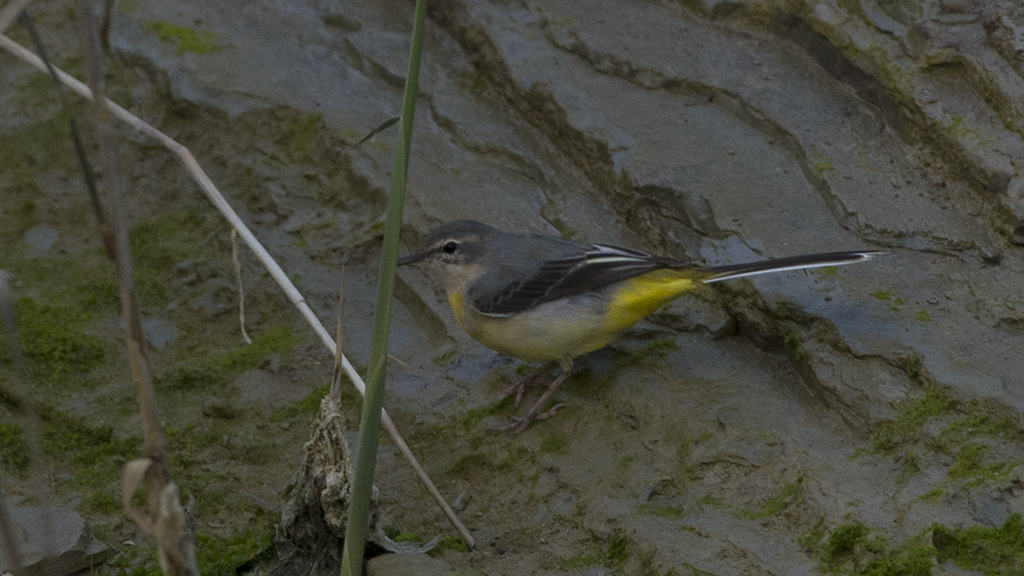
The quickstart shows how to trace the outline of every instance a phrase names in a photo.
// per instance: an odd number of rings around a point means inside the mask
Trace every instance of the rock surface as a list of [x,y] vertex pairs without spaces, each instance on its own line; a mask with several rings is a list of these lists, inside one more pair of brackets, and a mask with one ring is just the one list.
[[[526,0],[512,3],[441,0],[430,4],[403,240],[408,248],[439,222],[468,217],[509,228],[622,245],[715,264],[860,247],[891,252],[865,265],[736,281],[674,302],[615,344],[580,361],[577,374],[555,397],[569,406],[513,440],[486,432],[505,421],[489,404],[516,374],[515,364],[484,349],[460,332],[433,280],[414,268],[400,271],[391,339],[387,408],[447,497],[471,496],[461,513],[480,544],[477,552],[444,552],[448,565],[496,574],[613,573],[813,574],[824,568],[852,573],[870,564],[951,574],[997,571],[949,556],[933,529],[1000,528],[1023,511],[1024,285],[1024,14],[1014,2],[836,0],[639,2]],[[352,150],[348,147],[399,111],[412,8],[411,2],[200,2],[119,4],[111,36],[123,104],[190,147],[324,319],[333,319],[341,264],[346,265],[346,352],[359,367],[367,363],[382,219],[395,139],[390,131]],[[214,392],[168,388],[169,420],[180,428],[196,420],[205,436],[236,434],[279,456],[273,467],[238,450],[197,449],[193,466],[216,470],[233,489],[281,491],[304,440],[301,427],[261,429],[272,410],[314,389],[318,352],[310,335],[301,358],[274,359],[282,367],[244,374],[226,394],[243,409],[235,419],[202,422],[203,400]],[[153,317],[226,326],[235,307],[234,274],[223,256],[202,253],[170,262],[171,304],[154,305]],[[137,136],[125,145],[134,193],[132,214],[143,223],[171,205],[209,210],[174,162]],[[429,539],[447,526],[400,456],[384,443],[376,468],[386,524]],[[40,206],[60,205],[75,167],[70,161],[18,181],[10,170],[4,199],[34,189]],[[244,273],[257,276],[247,312],[257,330],[291,314],[250,261]],[[58,116],[56,105],[28,109],[17,92],[0,96],[1,126],[14,132]],[[210,50],[191,50],[157,33],[161,21],[212,35]],[[60,232],[49,252],[70,247],[88,226],[68,231],[55,209],[16,230],[43,226]],[[91,402],[54,398],[59,407],[89,416],[118,392],[101,386],[80,393]],[[31,71],[1,54],[3,82],[22,87]],[[183,328],[156,356],[173,366],[191,333]],[[47,30],[69,29],[58,7],[42,15]],[[224,227],[196,242],[227,252]],[[57,53],[71,58],[73,39],[55,40]],[[38,249],[26,245],[17,256],[39,259]]]
[[[73,510],[54,507],[15,507],[8,510],[14,529],[15,537],[23,565],[20,574],[28,576],[61,576],[73,574],[99,566],[115,552],[110,547],[93,537],[84,519]],[[15,570],[14,561],[7,550],[0,547],[0,574]]]

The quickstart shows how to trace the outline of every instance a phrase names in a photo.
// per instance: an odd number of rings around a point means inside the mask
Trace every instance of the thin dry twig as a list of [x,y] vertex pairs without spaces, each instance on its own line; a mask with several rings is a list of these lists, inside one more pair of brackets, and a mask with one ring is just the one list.
[[[219,191],[188,149],[110,100],[106,100],[110,113],[140,132],[149,136],[177,155],[205,195],[238,233],[300,312],[332,355],[336,353],[336,347],[333,339],[280,266],[244,223]],[[387,411],[382,409],[382,425],[439,507],[470,549],[475,549],[475,541],[432,482],[398,431]],[[0,34],[0,47],[40,70],[46,71],[45,65],[40,59],[5,35]],[[61,70],[55,68],[55,72],[63,83],[82,96],[91,100],[93,94],[86,85]],[[365,383],[347,358],[342,356],[342,368],[348,378],[361,394],[365,395]]]
[[[130,251],[125,201],[125,185],[118,147],[117,136],[103,92],[104,71],[103,56],[93,24],[92,9],[89,0],[78,0],[76,15],[92,93],[97,95],[94,101],[103,172],[108,222],[112,225],[102,232],[112,231],[115,261],[119,279],[122,314],[127,330],[126,342],[131,371],[136,384],[143,430],[145,457],[126,464],[124,479],[124,501],[126,510],[140,526],[156,539],[161,568],[169,576],[198,576],[194,541],[186,529],[186,521],[176,487],[166,466],[166,442],[161,423],[148,360],[145,351],[145,340],[134,282],[134,272]],[[132,495],[140,483],[147,496],[147,515],[135,513],[131,505]]]
[[341,278],[339,282],[339,293],[337,317],[335,360],[331,386],[328,394],[333,398],[336,404],[340,406],[341,367],[343,355],[343,331],[342,314],[344,302],[344,292],[345,270],[342,265]]
[[238,285],[239,297],[239,318],[241,331],[244,341],[251,346],[252,342],[245,329],[245,311],[244,307],[245,301],[244,288],[241,275],[241,266],[239,256],[237,240],[237,230],[232,229],[231,234],[232,257]]

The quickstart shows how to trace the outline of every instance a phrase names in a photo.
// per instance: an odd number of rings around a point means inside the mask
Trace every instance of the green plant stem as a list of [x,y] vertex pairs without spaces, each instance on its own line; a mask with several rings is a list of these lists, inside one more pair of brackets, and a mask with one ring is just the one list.
[[402,126],[391,183],[384,234],[374,328],[369,365],[371,370],[362,409],[357,452],[345,535],[341,574],[345,576],[361,575],[369,518],[370,504],[383,401],[389,329],[398,251],[398,242],[405,196],[406,182],[419,73],[421,48],[425,22],[426,0],[417,0],[416,4],[409,64],[403,99]]

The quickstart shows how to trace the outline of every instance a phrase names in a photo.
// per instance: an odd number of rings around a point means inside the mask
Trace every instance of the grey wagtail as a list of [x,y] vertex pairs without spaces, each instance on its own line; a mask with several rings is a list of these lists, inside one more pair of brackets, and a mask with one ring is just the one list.
[[858,251],[823,253],[723,266],[706,267],[682,260],[607,245],[582,243],[544,235],[508,233],[476,221],[460,220],[441,225],[428,234],[412,253],[397,260],[399,265],[423,262],[440,272],[454,318],[471,337],[492,350],[527,361],[545,361],[549,363],[529,377],[506,390],[501,400],[515,393],[514,412],[526,387],[558,365],[562,370],[524,417],[512,416],[513,423],[503,430],[514,436],[534,421],[552,417],[561,404],[541,413],[541,408],[572,370],[574,358],[603,347],[662,306],[704,284],[765,273],[849,264],[864,261],[883,252]]

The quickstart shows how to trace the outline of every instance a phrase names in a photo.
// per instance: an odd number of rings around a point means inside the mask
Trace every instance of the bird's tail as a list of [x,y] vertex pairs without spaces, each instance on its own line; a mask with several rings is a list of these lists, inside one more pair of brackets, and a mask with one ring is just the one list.
[[749,263],[712,267],[707,269],[711,276],[703,280],[704,284],[731,279],[767,273],[814,268],[845,265],[868,260],[875,256],[885,254],[885,252],[863,251],[849,251],[814,254],[767,260]]

